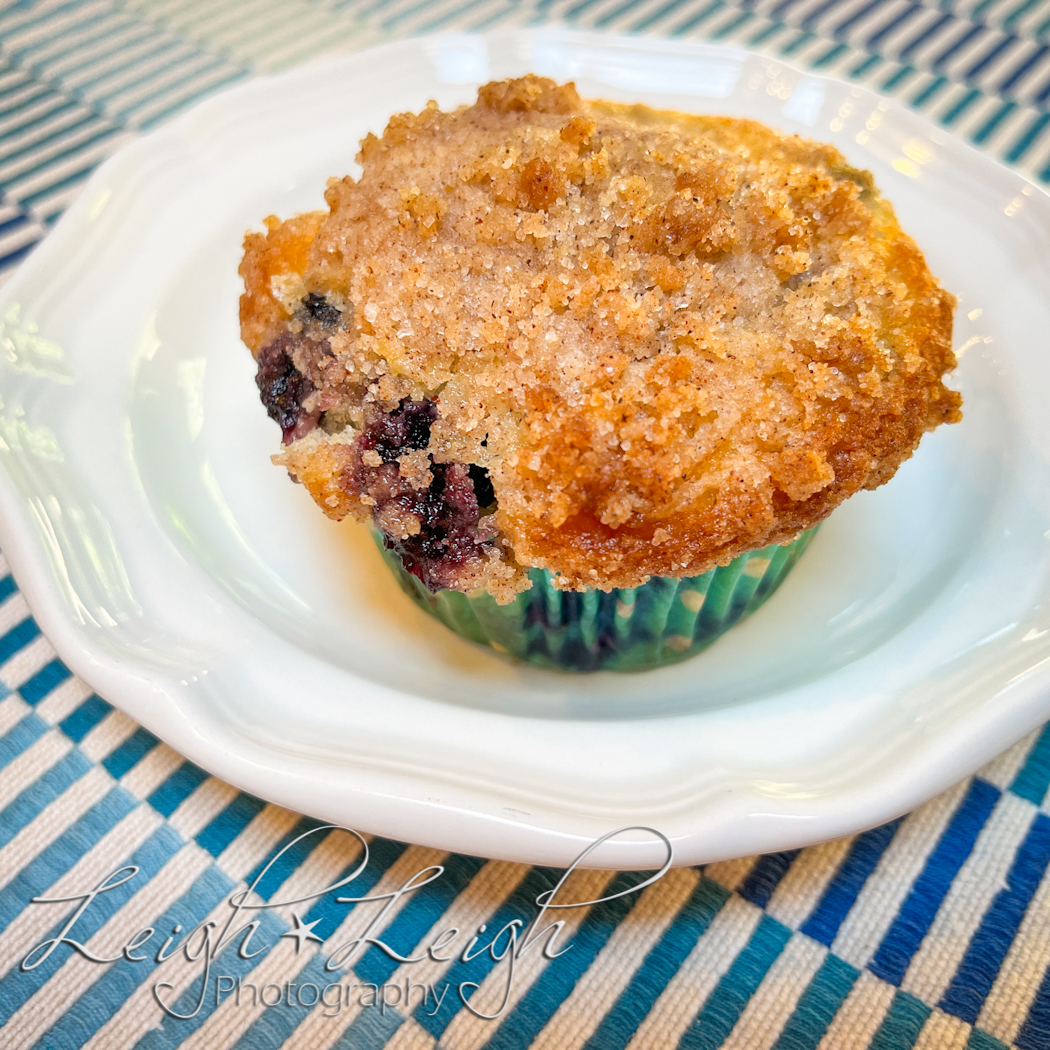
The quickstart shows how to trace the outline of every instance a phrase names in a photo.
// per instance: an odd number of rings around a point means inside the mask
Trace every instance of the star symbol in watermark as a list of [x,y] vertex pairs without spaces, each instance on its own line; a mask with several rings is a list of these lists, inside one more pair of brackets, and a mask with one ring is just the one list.
[[292,917],[295,923],[295,928],[280,935],[281,938],[294,938],[296,942],[296,954],[298,955],[306,942],[312,940],[323,944],[323,939],[311,931],[321,920],[319,918],[310,923],[304,923],[297,913],[293,913]]

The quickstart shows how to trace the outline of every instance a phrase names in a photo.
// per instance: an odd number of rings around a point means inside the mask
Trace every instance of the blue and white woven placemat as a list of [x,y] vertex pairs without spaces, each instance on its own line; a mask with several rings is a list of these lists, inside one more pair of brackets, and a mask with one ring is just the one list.
[[[456,989],[466,981],[498,1004],[507,966],[488,956],[406,964],[370,946],[347,971],[327,972],[323,961],[375,919],[381,903],[336,904],[336,894],[260,912],[253,946],[272,945],[254,958],[240,958],[235,945],[217,959],[202,990],[202,960],[153,961],[158,943],[179,927],[172,945],[204,921],[226,921],[230,896],[257,880],[255,903],[295,900],[345,876],[364,856],[349,836],[235,790],[184,760],[69,674],[39,630],[0,557],[0,1047],[81,1048],[448,1048],[769,1048],[1050,1049],[1050,729],[1032,735],[968,780],[905,818],[867,833],[804,850],[675,871],[640,893],[565,913],[564,957],[522,956],[502,1016],[486,1021],[463,1006]],[[22,0],[0,4],[0,277],[17,265],[71,200],[95,165],[134,135],[228,83],[338,49],[361,48],[389,36],[556,21],[589,28],[716,39],[754,47],[892,94],[1038,180],[1050,181],[1050,0],[541,0],[520,4],[499,0]],[[496,930],[535,914],[535,900],[561,873],[371,839],[368,865],[343,894],[387,893],[429,865],[444,865],[442,877],[393,903],[372,934],[409,956],[450,927]],[[566,887],[577,901],[611,895],[636,883],[640,876],[579,871]],[[152,927],[156,936],[112,963],[92,961],[58,938],[76,941],[97,958],[117,957],[136,931]],[[77,897],[129,864],[135,876],[87,901]],[[159,981],[167,1003],[188,1020],[166,1015],[153,995]],[[304,923],[314,937],[282,937]]]

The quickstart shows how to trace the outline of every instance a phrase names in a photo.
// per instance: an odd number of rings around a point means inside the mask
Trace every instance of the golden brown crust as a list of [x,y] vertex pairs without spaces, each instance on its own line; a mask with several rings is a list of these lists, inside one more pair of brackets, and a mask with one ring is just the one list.
[[300,297],[302,293],[302,276],[307,266],[308,252],[327,213],[320,211],[298,215],[282,223],[275,215],[265,219],[266,234],[248,232],[244,239],[245,252],[239,271],[246,289],[240,300],[239,313],[242,339],[255,355],[284,329],[292,312],[284,304]]
[[354,513],[362,517],[359,501],[349,494],[340,479],[351,463],[351,448],[349,444],[326,440],[321,430],[315,432],[296,442],[285,452],[273,457],[274,463],[285,467],[292,478],[303,485],[326,515],[337,522]]
[[[351,304],[353,325],[330,340],[340,371],[341,418],[359,424],[366,404],[391,411],[405,398],[430,398],[439,406],[428,449],[435,462],[460,462],[487,467],[495,491],[506,562],[549,568],[568,587],[629,587],[653,575],[690,576],[816,524],[850,494],[886,482],[930,428],[959,419],[960,398],[940,381],[955,362],[951,349],[953,298],[941,288],[866,173],[853,170],[833,147],[777,134],[758,123],[580,101],[573,87],[528,77],[482,87],[476,105],[445,114],[436,108],[394,117],[381,139],[368,135],[361,147],[362,176],[330,182],[327,217],[302,216],[246,240],[242,318],[245,341],[255,351],[290,321],[295,305],[273,292],[273,273],[288,286],[307,242],[300,289]],[[310,489],[330,514],[331,481]]]

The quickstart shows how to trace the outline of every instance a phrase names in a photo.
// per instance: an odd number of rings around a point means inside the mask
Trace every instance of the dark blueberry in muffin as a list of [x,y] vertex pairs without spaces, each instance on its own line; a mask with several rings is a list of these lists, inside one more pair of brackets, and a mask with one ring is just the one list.
[[284,444],[288,444],[309,432],[316,425],[319,413],[304,412],[303,403],[315,390],[313,384],[295,368],[292,354],[298,337],[286,332],[259,352],[256,381],[261,399],[272,419],[281,427]]
[[324,328],[335,328],[342,324],[343,317],[342,312],[324,297],[311,292],[302,301],[302,306],[296,314],[304,320],[312,320]]
[[372,502],[373,519],[388,549],[398,552],[406,569],[432,589],[447,587],[468,563],[483,560],[493,534],[483,524],[481,510],[496,500],[485,468],[456,463],[434,463],[429,454],[414,472],[402,473],[400,457],[425,450],[429,444],[432,424],[437,417],[437,406],[430,400],[411,401],[405,398],[393,412],[372,414],[357,441],[353,485]]

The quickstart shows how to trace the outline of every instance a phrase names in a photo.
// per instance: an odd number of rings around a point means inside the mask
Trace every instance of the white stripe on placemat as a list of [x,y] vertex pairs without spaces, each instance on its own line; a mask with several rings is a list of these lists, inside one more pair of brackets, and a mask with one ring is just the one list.
[[1017,106],[1003,117],[996,128],[982,145],[985,150],[992,155],[1004,158],[1008,157],[1014,144],[1020,139],[1024,132],[1038,116],[1036,112],[1025,107]]
[[59,81],[67,91],[81,83],[89,81],[123,61],[130,62],[164,40],[149,24],[111,18],[100,33],[97,26],[93,40],[70,47],[67,40],[58,41],[51,56],[36,55],[34,64],[48,80]]
[[295,826],[301,818],[299,814],[274,804],[266,804],[216,858],[217,865],[236,880],[243,880],[258,862],[259,858],[266,856]]
[[[134,1045],[150,1030],[162,1024],[166,1017],[154,999],[150,981],[140,985],[86,1043],[84,1050],[110,1050],[116,1040],[124,1040],[127,1046]],[[329,884],[348,863],[352,863],[355,855],[352,849],[348,849],[345,836],[329,834],[286,879],[271,898],[287,899]],[[177,1002],[196,977],[195,973],[184,968],[165,977],[172,984],[169,1001]],[[215,905],[209,914],[200,918],[200,922],[212,920],[222,923],[229,917],[228,896]],[[267,851],[257,853],[247,870],[264,859]],[[243,875],[247,872],[241,872],[239,885],[235,889],[244,889]],[[248,903],[260,903],[259,898],[253,895]]]
[[1018,847],[1027,835],[1036,811],[1032,803],[1006,791],[1000,797],[977,839],[970,854],[956,875],[919,949],[913,957],[900,987],[928,1003],[939,1001],[949,985],[967,949],[971,938],[996,895],[1004,886]]
[[730,1034],[722,1045],[721,1050],[768,1050],[775,1044],[802,995],[822,965],[827,955],[827,949],[804,935],[794,934],[769,969],[746,1005]]
[[676,1045],[714,989],[753,935],[763,915],[762,910],[735,896],[731,896],[715,916],[693,949],[663,990],[649,1013],[641,1023],[629,1044],[629,1050],[661,1050]]
[[[480,1050],[493,1036],[493,1022],[476,1017],[467,1009],[459,1009],[441,1036],[441,1045],[460,1050]],[[539,951],[534,950],[521,957],[515,968],[515,982],[507,1003],[504,1018],[510,1017],[525,995],[542,976],[551,962]],[[567,880],[559,896],[569,900],[595,900],[601,897],[605,889],[617,873],[609,871],[585,871],[577,869]],[[506,976],[497,969],[489,972],[471,998],[479,1003],[492,1003],[502,1001],[502,987],[506,982]],[[569,944],[592,909],[582,908],[568,909],[557,917],[566,921],[558,940],[561,945]]]
[[[163,818],[148,804],[141,804],[120,820],[74,863],[72,867],[38,896],[52,899],[80,892],[95,885],[118,867],[125,858],[134,853],[163,822]],[[71,900],[67,907],[58,909],[53,906],[27,905],[0,934],[0,978],[20,962],[30,947],[40,942],[44,935],[70,914],[80,902]]]
[[756,862],[756,857],[745,857],[706,865],[703,870],[706,876],[726,889],[733,891],[737,890],[744,881]]
[[0,604],[0,635],[3,635],[29,617],[30,613],[28,605],[20,591],[16,591]]
[[[183,896],[210,865],[212,856],[194,843],[187,843],[172,858],[88,939],[85,946],[98,957],[112,957],[126,943],[129,933],[143,929]],[[106,974],[113,964],[97,963],[73,952],[52,975],[11,1017],[5,1025],[5,1036],[27,1046],[39,1039],[92,985]],[[193,975],[199,972],[194,966]]]
[[819,903],[854,842],[853,838],[847,837],[820,844],[803,850],[796,858],[774,890],[766,906],[766,910],[769,915],[793,929],[797,929],[804,924],[812,911]]
[[1009,1045],[1013,1044],[1050,964],[1050,868],[1041,880],[1010,946],[998,975],[977,1019],[977,1026]]
[[185,762],[182,756],[165,744],[161,743],[149,750],[121,779],[120,784],[137,797],[145,798],[152,794],[172,774]]
[[626,987],[637,969],[671,924],[698,884],[701,875],[695,868],[675,869],[657,883],[646,889],[615,928],[594,960],[533,1042],[530,1050],[573,1050],[585,1044]]
[[0,809],[4,808],[17,796],[75,748],[73,742],[61,732],[49,730],[0,770]]
[[[360,935],[381,905],[376,902],[353,909],[335,932],[321,945],[310,943],[302,952],[272,952],[264,956],[252,971],[252,982],[260,987],[270,983],[281,985],[296,978],[303,968],[320,952],[332,952],[356,933]],[[238,1006],[234,997],[229,997],[213,1010],[209,1016],[180,1046],[180,1050],[211,1050],[218,1046],[231,1046],[267,1008],[261,1002],[251,1005],[243,1002]],[[431,865],[439,864],[448,856],[447,852],[411,845],[385,872],[370,895],[386,893],[399,888],[414,874]],[[390,924],[411,900],[411,894],[398,899],[386,914],[384,928]],[[298,906],[270,909],[291,925],[291,914]],[[279,891],[280,899],[287,899],[294,892],[291,886]],[[353,861],[348,856],[343,838],[342,866]],[[311,879],[309,886],[311,890],[327,883]],[[343,1021],[345,1010],[337,1020]]]
[[75,676],[67,679],[50,692],[35,708],[37,715],[52,726],[63,720],[93,694],[93,690],[84,682]]
[[0,667],[0,681],[9,688],[16,689],[29,679],[56,657],[55,650],[42,634],[21,649]]
[[87,107],[75,105],[55,113],[46,119],[26,121],[20,125],[20,130],[14,130],[0,139],[0,161],[27,153],[39,144],[51,141],[65,132],[64,138],[71,138],[74,129],[98,125],[98,116]]
[[818,1046],[818,1050],[842,1050],[867,1047],[882,1023],[893,1001],[896,990],[893,986],[877,978],[868,971],[863,970],[828,1027]]
[[948,93],[937,108],[942,123],[948,123],[949,103],[950,97],[953,105],[968,100],[968,104],[961,114],[953,118],[950,123],[953,133],[964,139],[970,140],[1001,106],[1001,100],[985,96],[973,96],[976,89],[959,86],[954,93],[954,98]]
[[9,184],[4,189],[5,196],[14,201],[20,201],[46,187],[53,185],[69,174],[83,170],[86,166],[96,164],[134,136],[117,131],[110,122],[101,118],[95,118],[83,126],[74,134],[34,151],[30,154],[14,158],[6,164],[0,164],[0,182]]
[[[382,1050],[434,1050],[437,1045],[436,1039],[411,1017],[407,1017],[388,1041],[383,1044]],[[280,1050],[295,1050],[304,1045],[298,1042],[296,1036],[298,1030],[281,1046]],[[310,1050],[323,1050],[321,1046],[315,1047],[311,1046]],[[448,1046],[455,1046],[455,1050],[460,1050],[457,1044],[444,1044]]]
[[213,88],[217,88],[231,83],[241,75],[236,68],[224,65],[218,65],[199,74],[190,80],[173,86],[165,93],[155,98],[146,100],[130,110],[127,119],[128,126],[132,128],[148,127],[152,122],[176,111],[193,100],[206,94]]
[[6,735],[24,716],[32,711],[31,706],[24,701],[17,693],[12,693],[0,702],[0,737]]
[[73,70],[61,78],[61,88],[67,92],[76,92],[103,108],[112,118],[116,108],[109,102],[109,96],[123,84],[143,78],[151,69],[164,68],[174,63],[200,56],[200,51],[182,41],[150,35],[139,41],[134,47],[117,50],[109,57],[85,69]]
[[14,12],[9,16],[0,18],[0,38],[3,42],[3,51],[9,55],[18,55],[39,41],[46,42],[61,34],[69,31],[92,16],[106,13],[111,8],[105,0],[94,0],[94,2],[75,4],[47,2],[33,6],[21,12]]
[[[270,898],[280,900],[292,899],[333,882],[346,867],[354,863],[359,853],[359,844],[342,834],[334,832],[328,835],[298,868],[294,870]],[[228,1046],[249,1026],[263,1006],[237,1008],[231,1021],[225,1017],[237,1004],[227,999],[225,1011],[220,1005],[182,1046]],[[251,972],[250,981],[260,987],[275,980],[292,980],[314,956],[320,946],[310,942],[302,952],[292,956],[283,953],[266,956]],[[403,872],[398,863],[411,866],[424,855],[424,851],[410,849],[386,872],[372,893],[382,892],[398,885],[417,869]],[[155,1023],[161,1019],[155,1005],[147,1003],[142,1013],[148,1016],[151,1009],[155,1011]],[[272,910],[287,921],[294,907]],[[191,981],[186,981],[184,987],[176,986],[178,992],[184,991]],[[425,856],[446,856],[426,851]],[[242,1009],[247,1016],[240,1017]]]
[[[514,892],[531,869],[525,865],[490,860],[469,882],[440,917],[407,953],[411,956],[419,955],[444,930],[455,927],[463,931],[475,930],[488,921]],[[305,1020],[296,1027],[286,1042],[288,1046],[306,1045],[323,1050],[339,1040],[344,1032],[360,1016],[362,1009],[356,1000],[336,1018],[325,1017],[323,1003],[313,1008]],[[386,984],[399,984],[409,977],[414,984],[430,984],[434,987],[456,962],[455,956],[448,962],[429,960],[414,964],[401,964],[387,980]],[[400,1025],[411,1030],[417,1024],[409,1017]],[[608,875],[602,875],[595,880],[604,884]],[[328,942],[334,946],[337,942],[333,936]],[[508,1004],[508,1014],[514,1004]],[[460,1047],[460,1042],[448,1044]]]
[[877,23],[870,26],[869,31],[863,38],[854,38],[857,46],[867,50],[872,50],[871,40],[877,36],[878,40],[877,52],[887,56],[895,54],[900,40],[910,33],[913,22],[922,14],[910,0],[888,0],[875,8],[882,14]]
[[1050,171],[1050,135],[1044,134],[1019,167],[1022,170],[1027,172],[1038,180],[1043,180]]
[[237,789],[215,777],[210,777],[194,789],[169,817],[168,822],[186,841],[191,840],[229,805],[239,793]]
[[15,133],[20,128],[36,125],[47,120],[49,114],[53,114],[56,109],[62,108],[64,112],[50,119],[58,119],[65,118],[68,122],[82,119],[91,112],[84,107],[72,103],[58,94],[48,94],[30,105],[17,108],[12,111],[5,105],[0,112],[8,112],[7,116],[0,119],[0,135],[5,136]]
[[121,67],[91,87],[86,96],[101,103],[111,117],[121,120],[136,99],[153,93],[172,81],[190,77],[198,67],[214,65],[217,61],[215,57],[181,42],[177,47],[152,55],[132,64]]
[[96,763],[100,762],[137,731],[138,727],[137,723],[121,711],[114,709],[109,712],[94,726],[85,735],[78,745],[87,758]]
[[[871,6],[869,0],[865,0],[853,10],[847,13],[846,17],[854,19],[843,33],[837,32],[834,27],[829,27],[828,35],[837,41],[850,44],[853,48],[864,49],[866,41],[891,21],[898,12],[885,10],[888,5]],[[836,25],[844,23],[845,18],[838,21]]]
[[969,782],[962,782],[909,815],[903,822],[859,894],[853,906],[840,927],[832,946],[832,952],[858,968],[866,966],[873,956],[920,872],[967,790]]
[[966,1050],[973,1029],[970,1025],[935,1008],[929,1016],[911,1050]]
[[105,796],[115,783],[109,773],[100,765],[90,769],[25,825],[0,849],[0,889],[9,884],[29,862],[63,834],[78,819]]

